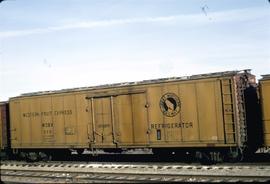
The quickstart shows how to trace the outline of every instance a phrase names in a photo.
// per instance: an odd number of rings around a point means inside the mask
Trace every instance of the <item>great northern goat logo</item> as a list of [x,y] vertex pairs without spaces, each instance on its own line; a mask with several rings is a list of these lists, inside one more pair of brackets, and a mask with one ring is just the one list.
[[181,103],[178,96],[176,94],[172,93],[167,93],[163,95],[160,100],[160,108],[164,115],[169,116],[167,117],[172,117],[179,113],[180,109]]

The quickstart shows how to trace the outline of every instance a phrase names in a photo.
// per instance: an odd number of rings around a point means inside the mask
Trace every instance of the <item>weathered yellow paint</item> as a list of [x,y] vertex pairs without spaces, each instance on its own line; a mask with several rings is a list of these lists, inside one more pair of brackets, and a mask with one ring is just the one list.
[[76,104],[75,104],[77,123],[77,141],[78,145],[83,145],[89,143],[90,139],[88,136],[88,128],[86,127],[90,126],[90,122],[89,115],[87,112],[88,106],[88,100],[85,100],[85,96],[81,94],[77,94],[75,97],[75,100]]
[[94,113],[95,119],[94,123],[95,125],[95,129],[93,133],[95,137],[96,143],[97,144],[103,144],[108,145],[112,144],[113,140],[112,133],[112,117],[111,110],[110,97],[106,97],[104,98],[94,98],[93,102],[94,104]]
[[147,136],[148,127],[147,110],[145,107],[146,103],[146,98],[145,94],[141,93],[139,94],[132,94],[131,96],[132,112],[133,126],[133,130],[134,144],[147,145],[149,141],[148,134]]
[[260,79],[259,85],[260,83],[260,97],[262,109],[263,128],[264,140],[264,142],[265,146],[269,147],[270,145],[270,78],[269,76],[267,77],[263,77],[261,81]]
[[12,148],[34,148],[38,147],[63,148],[94,148],[100,147],[104,148],[129,147],[167,147],[171,146],[178,147],[204,146],[209,144],[217,146],[229,146],[236,145],[235,132],[235,95],[232,95],[234,86],[233,76],[204,78],[193,80],[173,80],[139,84],[108,87],[101,88],[101,87],[82,90],[15,97],[10,99]]
[[182,99],[181,108],[181,121],[184,122],[194,122],[193,124],[193,128],[185,129],[181,129],[183,137],[182,140],[184,142],[197,142],[200,140],[199,135],[199,128],[197,112],[196,89],[195,91],[196,87],[195,83],[188,83],[184,85],[181,85],[179,88],[180,95],[180,99]]
[[6,148],[7,146],[7,138],[8,140],[7,133],[7,106],[6,102],[0,102],[0,150]]
[[54,122],[54,139],[54,144],[56,144],[56,143],[61,145],[65,145],[66,143],[65,126],[65,115],[58,115],[58,114],[54,112],[56,112],[60,109],[64,109],[63,105],[64,105],[63,101],[64,99],[63,95],[59,96],[53,96],[52,99],[52,104],[53,118],[52,118]]
[[132,144],[133,142],[133,125],[132,123],[133,121],[131,117],[132,117],[131,100],[131,96],[129,95],[120,95],[116,97],[115,98],[115,112],[116,116],[115,121],[119,123],[116,123],[116,140],[120,145],[123,144]]

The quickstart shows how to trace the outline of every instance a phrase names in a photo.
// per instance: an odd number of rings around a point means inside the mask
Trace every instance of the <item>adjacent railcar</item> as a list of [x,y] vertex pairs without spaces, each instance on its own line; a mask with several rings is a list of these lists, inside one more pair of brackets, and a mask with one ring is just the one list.
[[7,151],[10,147],[9,127],[8,104],[8,102],[0,102],[0,153],[1,159],[7,156]]
[[262,116],[263,132],[264,146],[269,148],[270,146],[270,75],[263,75],[261,80],[259,82],[260,99],[262,112]]
[[93,151],[99,149],[114,151],[141,148],[151,149],[155,153],[161,151],[175,151],[192,150],[203,153],[212,151],[226,154],[236,157],[242,154],[249,146],[247,127],[250,122],[247,119],[245,108],[245,89],[256,86],[255,76],[246,71],[231,71],[226,72],[171,78],[107,85],[85,88],[25,94],[10,99],[11,135],[11,146],[14,151],[32,152],[37,150],[42,151],[61,149],[75,149],[79,150],[88,149]]

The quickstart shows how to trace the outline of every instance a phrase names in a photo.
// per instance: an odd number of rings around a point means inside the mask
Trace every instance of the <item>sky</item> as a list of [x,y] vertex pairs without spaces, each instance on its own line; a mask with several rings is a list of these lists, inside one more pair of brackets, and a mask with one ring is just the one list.
[[260,80],[262,74],[270,74],[270,4],[268,0],[152,0],[48,0],[44,1],[36,0],[5,0],[0,5],[0,101],[7,100],[11,97],[17,96],[23,93],[71,88],[161,78],[186,76],[197,74],[234,70],[252,69],[252,73]]

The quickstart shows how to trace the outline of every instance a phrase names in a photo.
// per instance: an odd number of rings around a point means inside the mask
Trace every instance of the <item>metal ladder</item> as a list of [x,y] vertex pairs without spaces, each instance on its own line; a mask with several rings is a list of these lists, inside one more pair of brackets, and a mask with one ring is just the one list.
[[226,79],[222,79],[221,81],[222,99],[223,109],[224,127],[225,143],[235,143],[236,139],[235,134],[235,123],[234,110],[234,106],[232,90],[232,83],[230,78]]

